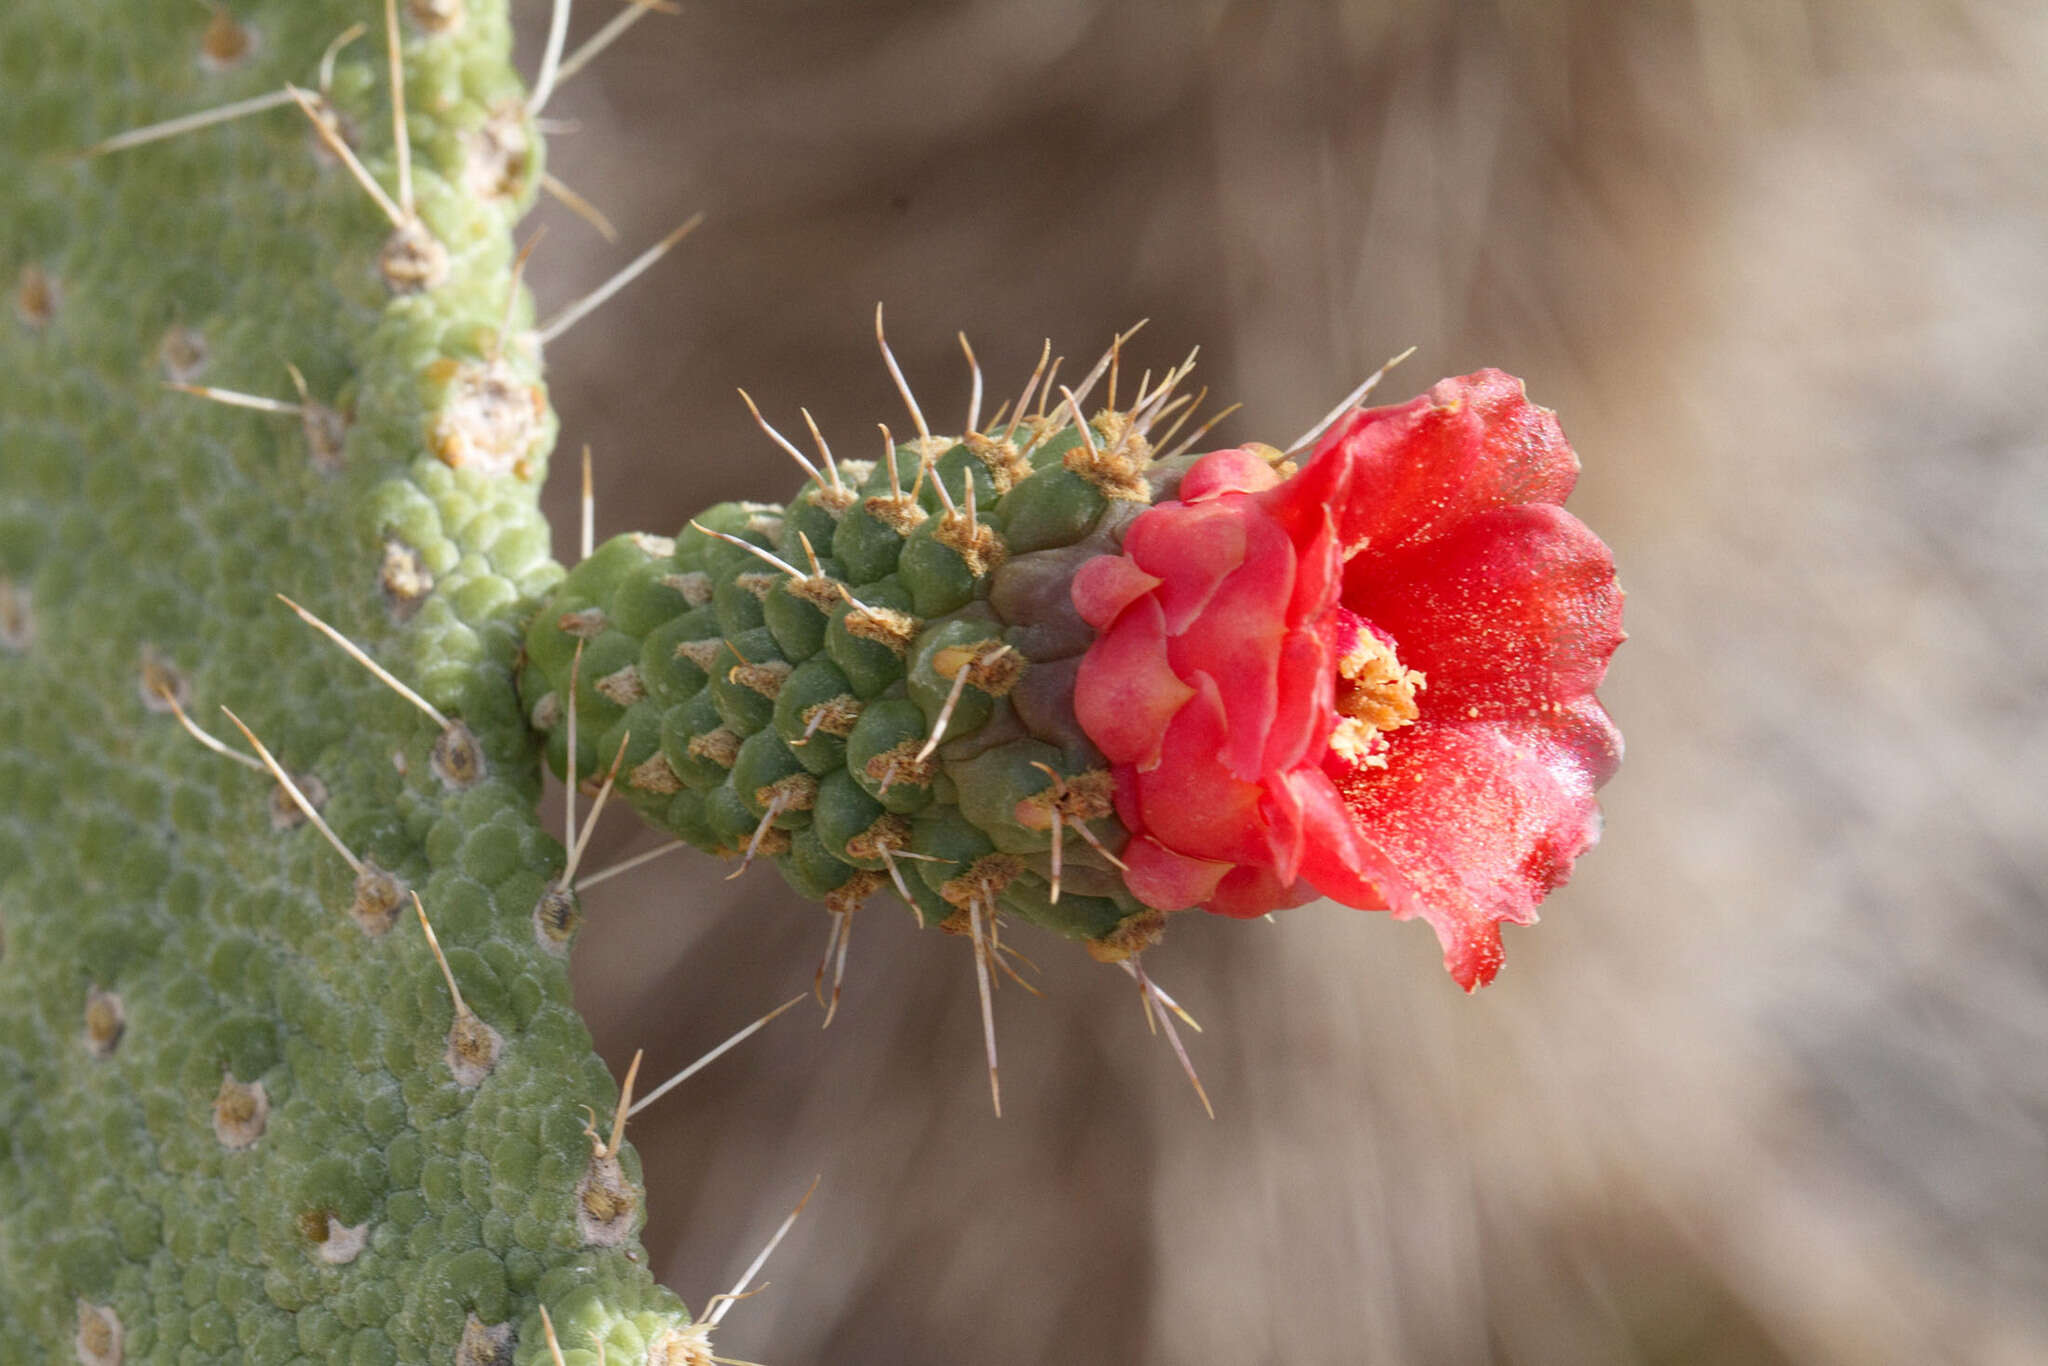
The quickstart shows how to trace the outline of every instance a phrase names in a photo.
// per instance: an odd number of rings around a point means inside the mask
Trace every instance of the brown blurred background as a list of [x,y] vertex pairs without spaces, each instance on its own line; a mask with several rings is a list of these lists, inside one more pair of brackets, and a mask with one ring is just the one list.
[[[2038,415],[2048,335],[2048,17],[2039,5],[1890,0],[1257,4],[1087,0],[818,3],[683,1],[560,91],[551,168],[617,220],[616,248],[558,210],[531,274],[544,311],[584,290],[691,211],[710,215],[692,242],[548,355],[564,450],[596,450],[598,532],[671,531],[712,500],[786,495],[796,471],[750,427],[737,384],[786,425],[808,404],[842,453],[864,456],[901,412],[871,343],[875,300],[921,398],[955,425],[967,391],[953,332],[967,329],[999,395],[1020,385],[1043,337],[1078,359],[1142,316],[1136,364],[1163,368],[1199,342],[1206,382],[1247,407],[1217,437],[1288,442],[1386,355],[1420,347],[1381,393],[1403,399],[1440,375],[1500,364],[1560,413],[1587,467],[1574,508],[1617,549],[1633,631],[1602,693],[1630,739],[1601,844],[1535,930],[1511,930],[1501,981],[1469,1001],[1444,976],[1426,928],[1326,906],[1246,924],[1187,918],[1147,962],[1208,1026],[1190,1045],[1219,1113],[1207,1120],[1123,976],[1027,932],[1049,999],[999,995],[1007,1117],[990,1116],[968,952],[878,901],[861,916],[839,1021],[797,1011],[636,1121],[660,1274],[694,1304],[728,1286],[815,1173],[823,1186],[768,1272],[774,1288],[732,1310],[720,1352],[779,1363],[2032,1363],[2048,1361],[2048,947],[2048,447]],[[616,1071],[639,1045],[660,1077],[810,982],[827,924],[763,866],[742,878],[688,853],[592,892],[577,989]],[[574,554],[573,460],[556,460],[558,551]],[[658,842],[620,816],[597,837],[597,864]],[[548,6],[524,0],[524,69],[535,66]],[[616,11],[584,0],[572,43]]]

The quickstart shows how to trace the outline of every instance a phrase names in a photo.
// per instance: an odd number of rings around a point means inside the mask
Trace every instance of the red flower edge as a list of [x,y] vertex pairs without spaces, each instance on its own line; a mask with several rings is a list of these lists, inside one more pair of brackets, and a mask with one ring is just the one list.
[[1553,414],[1528,402],[1519,379],[1491,370],[1441,382],[1410,403],[1354,413],[1330,431],[1297,474],[1275,468],[1270,447],[1223,450],[1204,457],[1185,474],[1175,498],[1137,517],[1117,553],[1088,561],[1073,583],[1073,603],[1099,634],[1078,670],[1075,713],[1113,768],[1119,815],[1129,830],[1127,885],[1147,905],[1248,917],[1322,896],[1431,923],[1452,976],[1469,991],[1492,980],[1502,961],[1499,923],[1527,924],[1599,833],[1595,793],[1620,763],[1622,740],[1593,694],[1624,632],[1610,550],[1563,507],[1579,465]]

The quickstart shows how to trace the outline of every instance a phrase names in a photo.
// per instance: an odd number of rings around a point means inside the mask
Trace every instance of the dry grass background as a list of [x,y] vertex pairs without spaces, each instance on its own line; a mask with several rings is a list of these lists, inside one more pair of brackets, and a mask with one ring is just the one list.
[[[1247,409],[1218,436],[1288,440],[1385,355],[1419,345],[1387,395],[1489,363],[1514,370],[1562,417],[1587,466],[1575,508],[1617,548],[1633,630],[1604,691],[1632,752],[1606,796],[1608,835],[1534,930],[1511,931],[1501,982],[1469,1001],[1443,975],[1426,929],[1327,907],[1248,924],[1187,920],[1148,961],[1209,1027],[1193,1048],[1220,1115],[1206,1120],[1122,977],[1041,940],[1049,1000],[999,997],[1008,1117],[989,1116],[966,951],[878,903],[863,915],[839,1022],[792,1015],[634,1125],[653,1188],[648,1238],[665,1278],[694,1302],[727,1285],[815,1172],[825,1183],[755,1297],[734,1310],[721,1350],[780,1363],[2022,1363],[2048,1360],[2048,503],[2039,365],[2048,352],[2048,23],[2034,4],[1760,0],[1244,4],[1090,0],[740,4],[687,0],[561,92],[552,167],[616,218],[629,245],[610,249],[559,211],[531,274],[544,305],[573,295],[695,208],[710,222],[676,258],[549,354],[565,449],[596,448],[599,532],[670,531],[714,499],[783,496],[794,473],[751,428],[732,388],[744,383],[779,421],[807,403],[842,450],[863,454],[899,411],[867,332],[874,300],[928,408],[965,405],[954,329],[968,330],[1000,389],[1020,382],[1043,336],[1077,356],[1147,315],[1139,363],[1166,365],[1199,341],[1208,383]],[[739,882],[687,855],[595,892],[575,975],[607,1057],[645,1046],[658,1076],[809,982],[826,923],[762,868]],[[559,459],[552,495],[571,552],[573,460]],[[622,818],[599,836],[600,858],[655,842]],[[547,8],[526,0],[528,70]],[[578,37],[611,12],[585,0]]]

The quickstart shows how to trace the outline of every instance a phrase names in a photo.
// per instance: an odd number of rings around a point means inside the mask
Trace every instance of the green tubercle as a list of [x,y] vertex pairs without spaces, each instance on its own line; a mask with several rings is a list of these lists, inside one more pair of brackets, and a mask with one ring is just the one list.
[[628,535],[606,544],[568,574],[530,624],[521,694],[558,772],[566,772],[572,694],[578,781],[595,793],[629,731],[617,787],[645,816],[721,858],[772,859],[795,890],[841,912],[892,886],[924,922],[961,930],[971,905],[1016,915],[1116,959],[1156,937],[1159,919],[1124,890],[1115,856],[1126,837],[1113,812],[1107,767],[1071,715],[1072,675],[1093,636],[1065,595],[1076,566],[1107,548],[1161,489],[1172,489],[1185,462],[1152,460],[1141,405],[1164,405],[1157,390],[1132,411],[1102,411],[1084,432],[1054,415],[953,438],[919,437],[870,468],[820,470],[787,505],[721,503],[670,538]]

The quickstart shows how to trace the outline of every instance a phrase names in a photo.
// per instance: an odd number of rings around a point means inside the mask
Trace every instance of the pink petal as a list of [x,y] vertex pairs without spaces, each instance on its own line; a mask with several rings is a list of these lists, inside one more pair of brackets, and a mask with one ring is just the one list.
[[1183,503],[1200,503],[1227,492],[1255,493],[1269,489],[1280,482],[1280,477],[1266,460],[1247,449],[1237,448],[1209,453],[1194,464],[1183,477],[1176,496]]
[[1287,610],[1294,582],[1294,554],[1288,538],[1272,521],[1261,518],[1242,522],[1248,552],[1241,566],[1216,586],[1199,618],[1168,642],[1168,655],[1175,672],[1185,679],[1204,672],[1217,681],[1229,722],[1220,749],[1224,762],[1239,779],[1256,780],[1262,772],[1267,739],[1279,707],[1277,675],[1281,650],[1289,629]]
[[1393,636],[1402,664],[1423,671],[1428,683],[1420,698],[1425,714],[1452,721],[1534,716],[1554,703],[1591,694],[1605,673],[1609,657],[1622,640],[1622,598],[1609,549],[1570,513],[1547,503],[1497,509],[1472,518],[1442,537],[1390,558],[1369,551],[1353,560],[1347,573],[1345,605]]
[[1265,852],[1263,825],[1259,817],[1260,786],[1238,779],[1220,759],[1234,717],[1228,716],[1217,682],[1204,673],[1191,676],[1196,695],[1171,718],[1159,749],[1158,763],[1148,770],[1141,766],[1137,778],[1143,830],[1173,850],[1196,857],[1241,862],[1260,862]]
[[1369,410],[1339,424],[1320,443],[1310,469],[1334,455],[1345,459],[1352,473],[1339,530],[1347,548],[1366,541],[1382,552],[1427,539],[1491,508],[1527,503],[1562,503],[1577,480],[1578,462],[1552,413],[1528,402],[1520,381],[1497,370],[1483,370],[1467,377],[1440,381],[1427,395],[1400,406]]
[[1101,555],[1085,562],[1074,576],[1070,590],[1074,606],[1085,621],[1099,631],[1106,630],[1129,604],[1158,586],[1161,580],[1145,572],[1125,555]]
[[1112,763],[1155,764],[1169,721],[1195,693],[1169,667],[1162,612],[1155,598],[1144,597],[1132,604],[1090,647],[1077,670],[1074,699],[1075,714],[1087,735]]
[[1157,594],[1165,613],[1167,633],[1179,635],[1203,612],[1216,589],[1246,560],[1248,531],[1256,512],[1241,495],[1196,506],[1170,502],[1156,506],[1140,516],[1126,533],[1123,550],[1140,569],[1163,580]]
[[1208,901],[1232,866],[1228,863],[1196,859],[1174,852],[1146,835],[1129,840],[1121,856],[1128,866],[1124,876],[1126,887],[1142,902],[1155,908],[1172,911],[1190,908]]
[[1260,762],[1261,771],[1269,774],[1316,762],[1325,748],[1336,721],[1334,706],[1334,662],[1323,632],[1307,627],[1290,631],[1283,642],[1276,672],[1277,705]]

